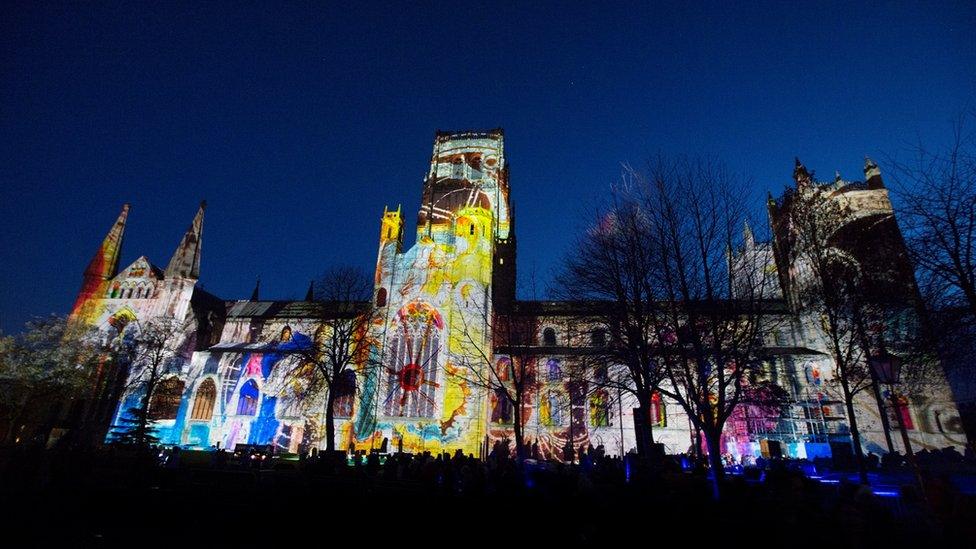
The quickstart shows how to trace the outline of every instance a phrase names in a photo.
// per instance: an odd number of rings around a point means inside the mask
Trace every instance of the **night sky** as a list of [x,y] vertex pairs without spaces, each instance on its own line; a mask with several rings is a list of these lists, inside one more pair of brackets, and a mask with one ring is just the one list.
[[7,2],[0,9],[0,327],[10,333],[34,315],[68,312],[81,282],[81,273],[125,202],[132,204],[120,268],[142,255],[164,268],[201,199],[207,199],[201,284],[223,299],[247,298],[260,275],[264,298],[302,298],[309,280],[334,263],[373,269],[382,207],[404,204],[409,246],[435,130],[504,128],[517,221],[520,274],[535,269],[541,285],[569,246],[583,213],[620,175],[622,161],[637,164],[656,152],[704,154],[720,159],[751,182],[742,193],[757,200],[789,183],[795,154],[825,179],[839,169],[847,179],[860,179],[864,155],[900,154],[916,141],[938,144],[949,138],[951,118],[974,103],[976,84],[976,2],[941,2],[907,8],[894,4],[795,7],[790,1],[741,10],[736,1],[695,8],[577,2],[515,6],[506,3],[456,2],[416,9],[397,2],[362,10],[351,3],[252,7],[138,2],[100,7]]

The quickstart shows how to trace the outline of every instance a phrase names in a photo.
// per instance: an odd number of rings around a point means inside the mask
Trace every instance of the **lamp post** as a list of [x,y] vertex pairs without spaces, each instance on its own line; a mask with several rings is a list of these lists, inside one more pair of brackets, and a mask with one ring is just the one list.
[[902,359],[890,353],[882,346],[877,354],[869,358],[869,364],[873,373],[879,384],[888,385],[892,409],[895,413],[903,444],[905,448],[906,456],[913,470],[920,488],[924,488],[922,478],[914,455],[905,424],[896,400],[894,386],[900,382]]

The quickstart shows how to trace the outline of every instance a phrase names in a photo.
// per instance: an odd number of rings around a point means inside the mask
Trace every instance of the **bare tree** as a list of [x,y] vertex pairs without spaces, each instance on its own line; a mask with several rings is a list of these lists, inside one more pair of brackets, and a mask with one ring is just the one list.
[[970,315],[976,317],[976,129],[976,110],[956,120],[951,144],[943,150],[931,150],[920,144],[915,148],[912,160],[902,162],[890,157],[897,196],[901,204],[898,213],[904,225],[910,251],[916,266],[928,277],[939,284],[932,286],[941,290],[940,299],[968,308]]
[[[559,280],[560,294],[593,303],[593,324],[606,330],[606,342],[593,340],[608,365],[623,365],[628,376],[607,376],[601,383],[616,383],[636,396],[643,414],[649,411],[655,390],[675,400],[685,410],[695,428],[704,434],[717,481],[721,478],[720,439],[726,421],[747,395],[752,372],[762,369],[762,336],[772,318],[765,309],[768,272],[766,261],[743,261],[733,264],[731,254],[746,247],[742,230],[747,217],[736,179],[716,164],[698,160],[657,158],[645,171],[627,170],[624,183],[613,190],[611,203],[597,224],[584,235]],[[635,421],[642,454],[647,455],[651,441],[650,421]]]
[[510,420],[513,427],[516,457],[520,462],[527,457],[525,429],[531,395],[535,394],[538,387],[537,357],[534,351],[538,335],[538,322],[534,316],[522,316],[513,311],[505,314],[482,313],[478,315],[464,314],[457,315],[461,320],[456,336],[463,349],[458,355],[456,375],[472,386],[484,390],[496,399],[498,418],[493,418],[506,423]]
[[[658,159],[641,177],[643,190],[642,205],[648,214],[653,246],[658,264],[656,279],[663,321],[656,326],[654,342],[659,351],[666,381],[661,384],[661,392],[678,402],[704,437],[713,474],[716,498],[723,473],[720,448],[722,432],[727,421],[745,399],[753,402],[765,393],[759,390],[764,383],[763,336],[775,327],[775,317],[768,305],[770,268],[765,252],[751,248],[751,236],[742,230],[749,217],[740,194],[745,185],[719,165],[709,161],[680,158],[676,160]],[[733,262],[732,254],[738,251],[759,256]]]
[[361,270],[353,267],[341,266],[328,269],[314,284],[314,299],[322,309],[322,318],[318,321],[314,335],[308,343],[290,347],[286,351],[297,359],[291,376],[300,378],[305,398],[315,401],[315,397],[324,393],[325,409],[326,451],[335,451],[335,420],[337,399],[343,396],[354,397],[356,375],[364,376],[382,366],[371,351],[376,344],[370,331],[375,316],[372,301],[373,286],[371,277]]
[[[921,324],[913,338],[906,361],[913,367],[906,369],[907,378],[900,388],[909,397],[923,397],[930,391],[933,380],[951,379],[959,392],[955,395],[961,408],[972,408],[976,373],[971,357],[976,348],[976,110],[956,118],[950,143],[944,148],[931,149],[923,144],[915,145],[907,161],[891,155],[886,157],[893,176],[897,211],[904,228],[908,247],[917,272],[922,303]],[[971,435],[976,429],[971,422],[967,427]]]
[[179,405],[182,392],[182,383],[163,387],[164,380],[178,372],[192,350],[187,349],[186,326],[177,320],[166,317],[157,317],[146,321],[134,320],[121,327],[118,335],[111,341],[110,346],[114,359],[128,366],[128,374],[124,394],[139,395],[138,404],[120,412],[119,421],[110,434],[111,441],[145,449],[159,442],[155,435],[154,416],[174,415]]
[[[586,376],[598,384],[608,384],[634,395],[644,413],[651,409],[653,395],[664,377],[654,344],[656,328],[660,324],[662,312],[657,305],[662,299],[656,279],[657,258],[647,214],[640,199],[640,183],[631,172],[622,185],[612,190],[610,204],[597,212],[595,221],[577,240],[555,280],[553,292],[558,297],[578,304],[591,331],[591,353],[584,360],[591,375],[612,365],[622,365],[627,371],[627,376]],[[649,458],[653,435],[650,422],[637,419],[635,423],[639,455]]]

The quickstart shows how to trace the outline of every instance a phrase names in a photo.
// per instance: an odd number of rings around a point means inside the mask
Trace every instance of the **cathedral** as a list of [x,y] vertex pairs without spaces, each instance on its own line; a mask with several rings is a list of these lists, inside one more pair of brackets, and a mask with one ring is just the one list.
[[[536,383],[521,405],[525,436],[546,458],[561,459],[564,446],[603,445],[608,454],[621,454],[635,449],[634,401],[603,388],[586,388],[568,375],[587,347],[605,344],[606,333],[591,324],[573,303],[516,299],[516,237],[503,130],[436,133],[417,216],[415,245],[402,247],[407,223],[399,207],[382,212],[375,269],[369,359],[382,367],[354,369],[332,386],[336,449],[371,450],[386,444],[411,452],[462,450],[480,457],[494,440],[512,437],[514,410],[505,395],[473,382],[459,370],[483,359],[498,365],[511,358],[495,345],[492,320],[498,312],[521,317],[532,327],[531,354]],[[232,448],[240,444],[270,445],[280,453],[298,453],[325,447],[324,404],[305,402],[289,378],[296,361],[289,349],[308,341],[335,310],[309,296],[303,301],[262,301],[257,290],[250,299],[224,300],[198,286],[205,207],[202,203],[165,269],[142,256],[120,271],[119,259],[129,209],[124,207],[87,269],[71,317],[111,336],[157,318],[173,319],[182,327],[181,340],[150,399],[150,417],[154,420],[161,443],[199,449]],[[782,306],[782,327],[767,336],[770,375],[789,397],[789,402],[776,412],[745,406],[727,422],[722,451],[746,463],[762,454],[806,458],[826,456],[851,441],[846,409],[833,383],[833,363],[815,319],[790,306],[797,276],[777,221],[788,203],[770,198],[771,242],[757,242],[748,230],[736,262],[771,256],[778,276],[771,293]],[[881,408],[870,392],[857,395],[857,419],[865,452],[883,453],[901,440],[890,435],[891,426],[903,421],[915,449],[965,445],[966,439],[948,384],[924,397],[900,398],[898,407]],[[860,212],[849,231],[857,231],[859,244],[850,249],[866,265],[905,271],[914,285],[910,267],[880,258],[870,239],[901,239],[878,167],[868,160],[863,181],[814,182],[798,160],[794,174],[795,185],[830,185],[832,196]],[[646,418],[666,453],[687,452],[696,440],[688,418],[677,404],[656,393]],[[106,416],[106,426],[114,424],[145,395],[120,383]]]

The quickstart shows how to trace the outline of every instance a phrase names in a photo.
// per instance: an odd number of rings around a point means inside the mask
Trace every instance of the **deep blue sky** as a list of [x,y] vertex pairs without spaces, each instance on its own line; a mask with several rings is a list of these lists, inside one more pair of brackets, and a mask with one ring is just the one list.
[[797,6],[781,1],[743,11],[733,2],[690,8],[593,3],[526,4],[459,2],[417,9],[398,2],[361,9],[350,3],[252,7],[136,2],[101,7],[2,3],[0,17],[0,330],[13,331],[31,316],[69,310],[86,264],[125,201],[132,204],[122,264],[144,255],[164,267],[202,197],[209,201],[203,240],[202,283],[225,299],[247,297],[260,274],[264,298],[301,297],[310,279],[333,263],[351,263],[373,268],[382,206],[402,203],[412,228],[435,129],[505,127],[517,215],[520,271],[536,268],[542,281],[570,244],[582,208],[598,198],[619,174],[621,162],[640,163],[649,153],[708,153],[755,182],[742,193],[778,190],[790,179],[794,154],[826,178],[837,168],[848,178],[860,178],[864,154],[894,153],[919,139],[933,144],[947,139],[950,119],[972,103],[976,86],[976,7],[971,1],[906,7],[894,4]]

